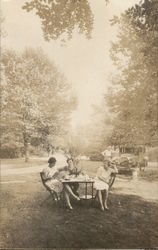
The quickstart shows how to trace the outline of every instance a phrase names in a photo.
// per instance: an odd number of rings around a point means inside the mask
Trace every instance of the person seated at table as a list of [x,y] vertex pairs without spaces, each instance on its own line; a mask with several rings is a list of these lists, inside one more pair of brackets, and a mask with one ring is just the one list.
[[94,186],[97,191],[96,196],[98,199],[100,206],[101,210],[104,211],[105,209],[108,210],[107,202],[108,196],[109,185],[109,181],[111,177],[111,174],[116,173],[118,173],[117,167],[116,166],[110,159],[106,158],[103,161],[103,165],[98,168],[97,174],[95,180]]
[[[79,195],[77,191],[79,187],[79,184],[77,183],[71,183],[67,184],[64,184],[65,189],[64,190],[65,197],[66,201],[66,203],[69,209],[73,209],[70,200],[70,195],[77,200],[80,200]],[[74,175],[75,177],[81,172],[80,169],[74,166],[74,162],[72,158],[68,158],[67,161],[67,166],[64,167],[63,170],[60,175],[61,179],[69,178],[71,179]]]
[[[68,165],[67,167],[68,175],[71,179],[72,176],[77,177],[80,173],[81,175],[81,169],[80,169],[76,166],[75,166],[73,158],[68,158],[67,161]],[[78,192],[79,184],[77,183],[73,183],[68,185],[70,186],[72,190],[75,195],[79,196]]]
[[64,186],[64,193],[66,198],[66,202],[69,208],[72,209],[72,207],[70,203],[70,199],[69,196],[71,195],[77,200],[79,200],[79,196],[78,198],[72,191],[68,184],[66,184],[63,186],[62,182],[60,180],[60,171],[62,171],[66,168],[65,167],[57,168],[56,165],[56,158],[54,157],[50,157],[48,161],[48,165],[49,164],[46,168],[44,168],[42,172],[43,176],[44,181],[45,179],[45,183],[57,196],[56,198],[58,199],[59,198]]

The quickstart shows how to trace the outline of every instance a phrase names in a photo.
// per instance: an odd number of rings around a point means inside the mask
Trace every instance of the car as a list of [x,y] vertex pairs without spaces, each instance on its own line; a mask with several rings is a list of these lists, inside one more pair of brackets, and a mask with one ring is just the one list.
[[115,161],[118,169],[118,172],[119,174],[132,175],[133,170],[138,164],[138,160],[136,156],[135,155],[127,154],[123,154],[118,157],[113,158],[113,161]]
[[100,152],[92,152],[89,157],[90,160],[93,161],[103,161],[104,157]]

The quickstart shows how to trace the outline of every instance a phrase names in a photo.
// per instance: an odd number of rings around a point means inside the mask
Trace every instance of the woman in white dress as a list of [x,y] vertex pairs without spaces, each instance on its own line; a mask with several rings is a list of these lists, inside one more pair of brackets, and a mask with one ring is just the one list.
[[48,165],[47,167],[43,169],[42,174],[43,174],[43,178],[45,181],[46,186],[47,186],[54,192],[58,195],[59,194],[62,192],[63,188],[62,182],[59,180],[58,179],[59,171],[61,170],[57,169],[56,164],[56,158],[52,157],[50,157],[48,161]]
[[100,206],[101,210],[104,211],[105,209],[108,210],[107,201],[108,197],[109,183],[111,176],[112,173],[118,173],[118,171],[115,165],[114,164],[112,168],[111,165],[112,165],[110,160],[108,159],[104,159],[103,164],[103,166],[100,166],[98,169],[97,174],[95,179],[95,183],[94,186],[97,191],[97,195],[96,193]]

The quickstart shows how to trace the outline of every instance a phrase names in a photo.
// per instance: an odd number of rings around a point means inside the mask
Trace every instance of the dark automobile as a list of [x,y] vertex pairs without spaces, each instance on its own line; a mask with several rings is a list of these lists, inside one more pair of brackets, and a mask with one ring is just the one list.
[[101,153],[97,152],[92,152],[89,157],[90,160],[93,161],[103,161],[104,157]]
[[138,162],[137,158],[134,155],[128,154],[124,155],[122,155],[119,157],[113,159],[116,163],[118,170],[118,172],[119,174],[132,175],[133,169],[137,167],[138,166]]

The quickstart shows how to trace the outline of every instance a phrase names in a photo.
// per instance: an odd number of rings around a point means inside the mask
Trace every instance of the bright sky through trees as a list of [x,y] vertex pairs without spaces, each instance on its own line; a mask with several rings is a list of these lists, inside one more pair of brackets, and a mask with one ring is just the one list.
[[85,124],[88,122],[92,109],[91,105],[100,103],[106,90],[109,81],[108,80],[112,70],[112,64],[109,55],[110,41],[115,39],[116,29],[115,27],[111,27],[109,21],[114,15],[118,15],[123,11],[134,4],[140,2],[137,0],[111,0],[107,7],[104,0],[91,0],[90,2],[94,16],[94,29],[92,35],[92,39],[88,40],[84,37],[76,33],[73,34],[73,38],[64,45],[63,47],[59,41],[52,41],[48,42],[44,41],[39,19],[39,18],[32,13],[26,13],[21,7],[25,1],[23,0],[2,0],[1,8],[5,19],[4,28],[7,34],[8,35],[2,39],[2,46],[18,50],[22,50],[27,47],[41,47],[56,64],[57,66],[65,75],[72,84],[72,88],[77,95],[79,104],[77,109],[74,113],[72,119],[72,124],[74,128],[77,124]]

